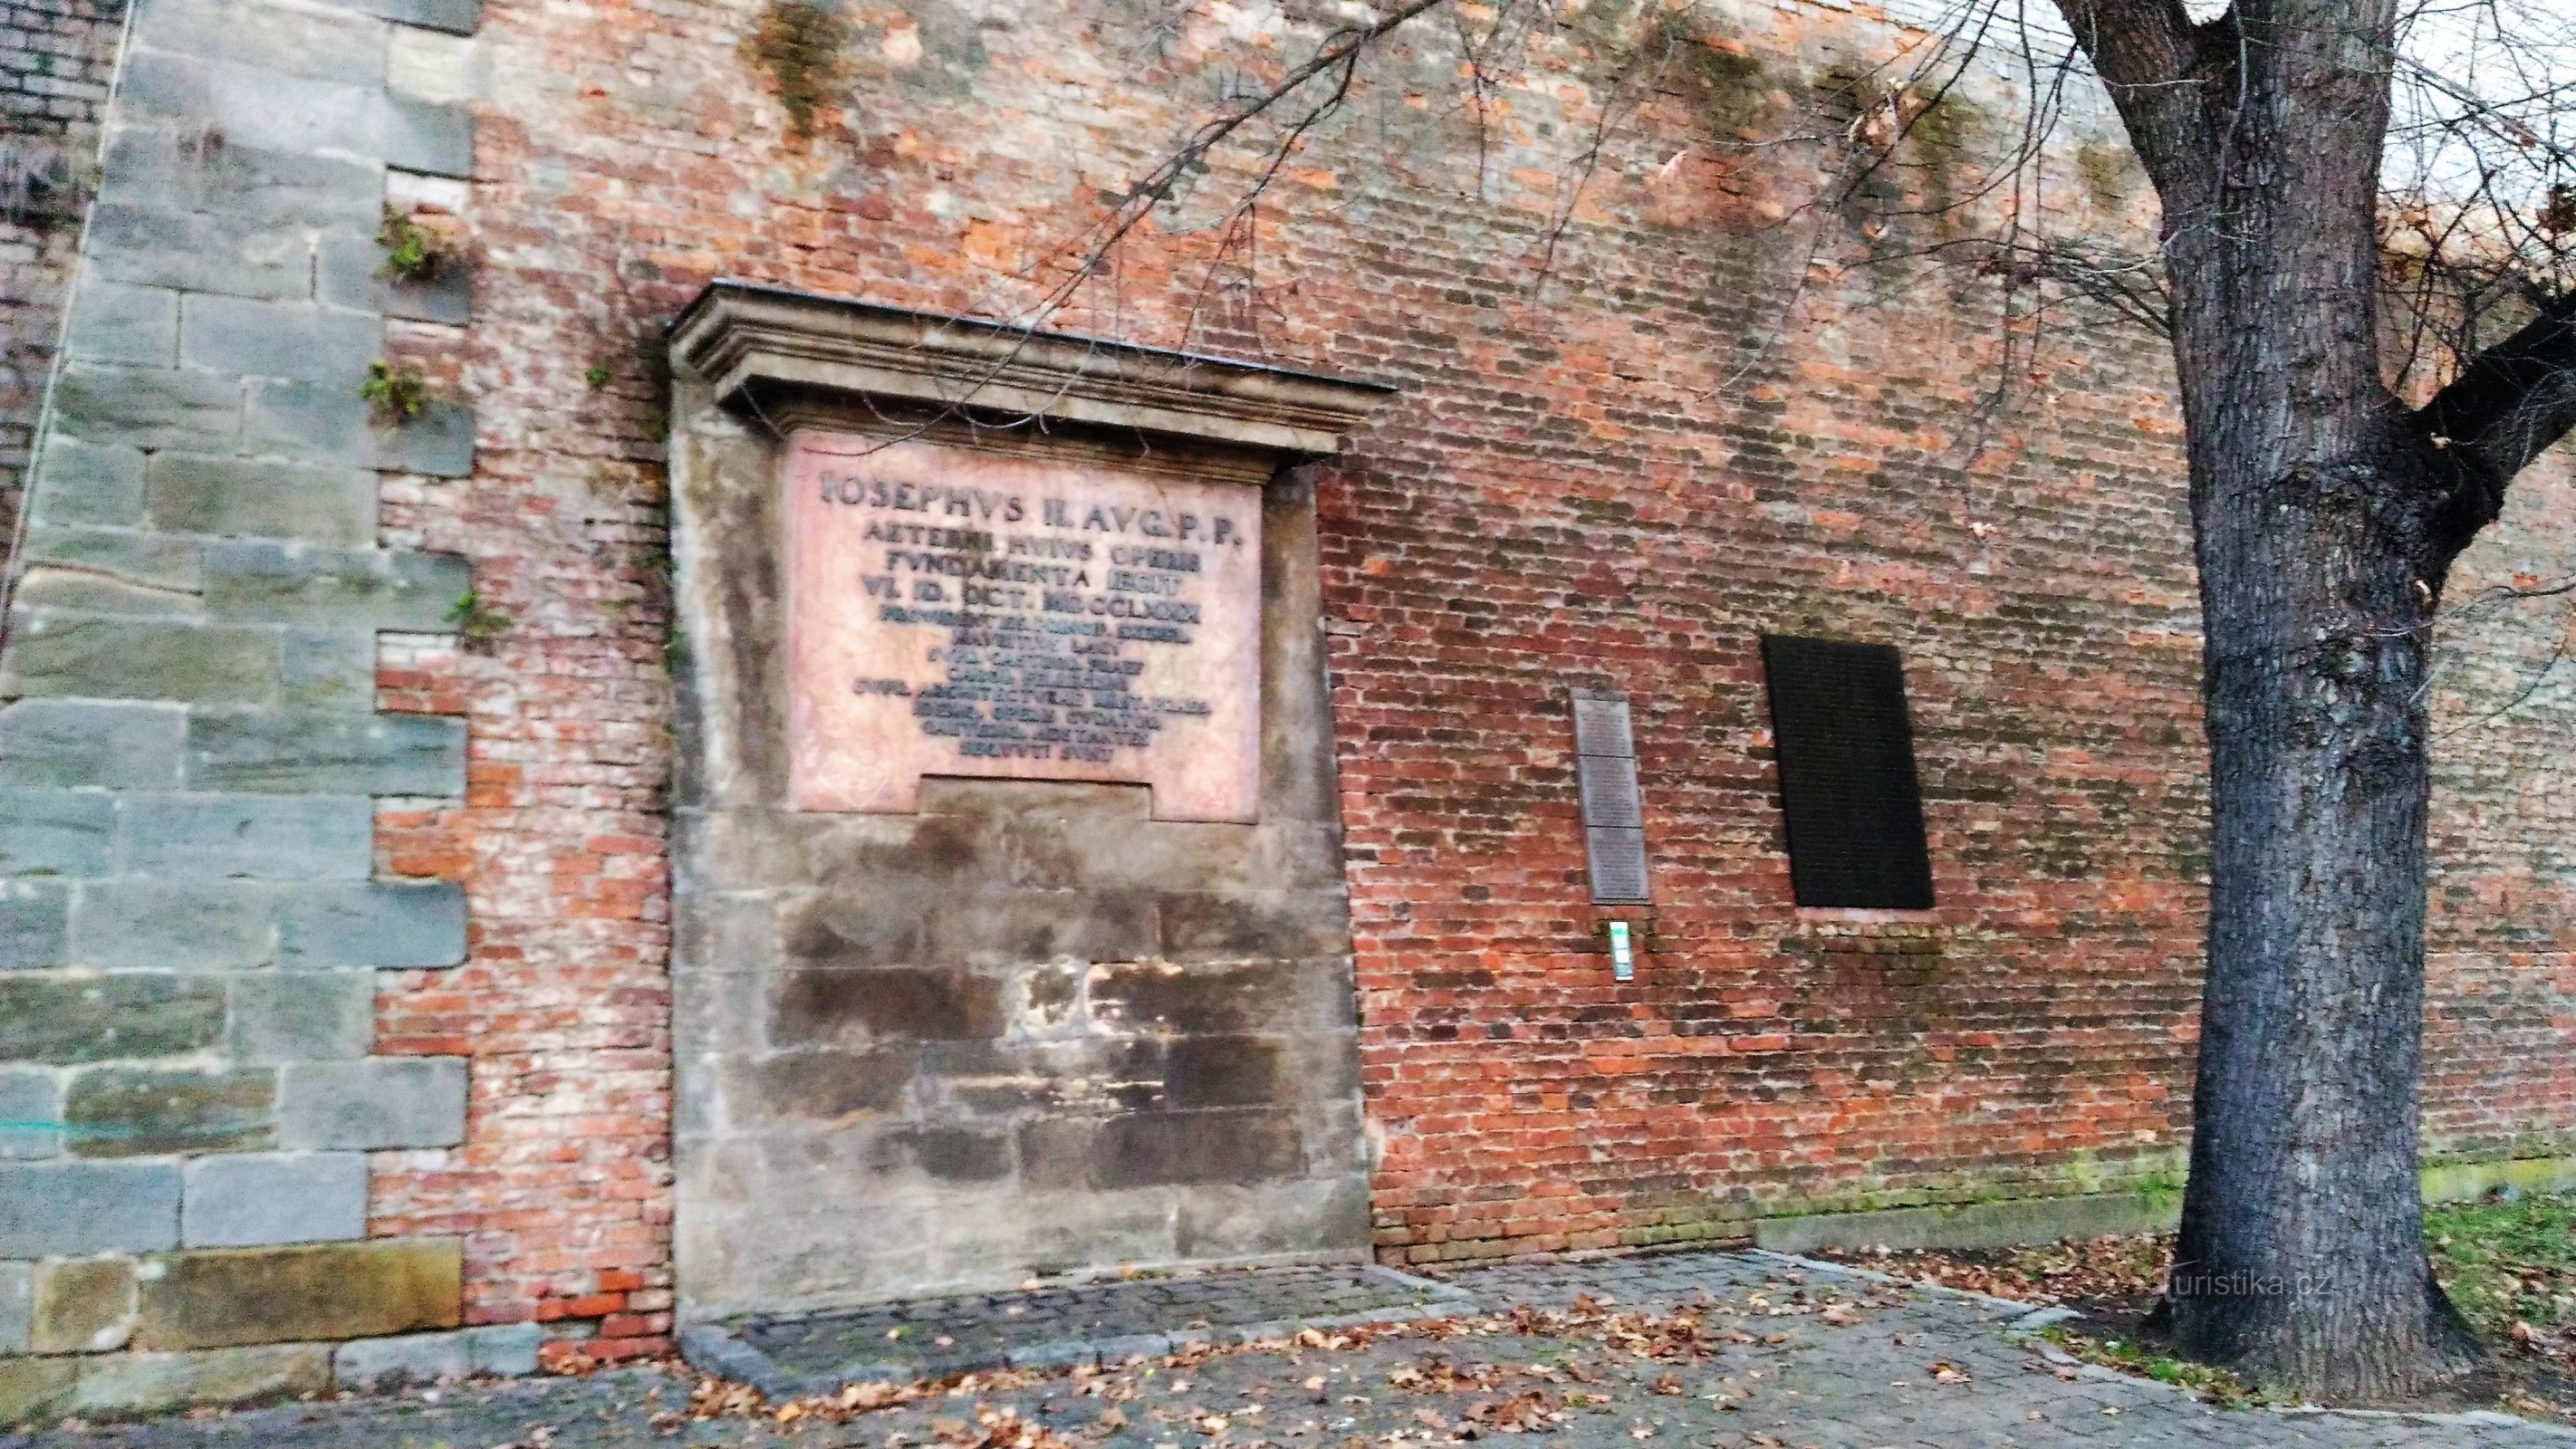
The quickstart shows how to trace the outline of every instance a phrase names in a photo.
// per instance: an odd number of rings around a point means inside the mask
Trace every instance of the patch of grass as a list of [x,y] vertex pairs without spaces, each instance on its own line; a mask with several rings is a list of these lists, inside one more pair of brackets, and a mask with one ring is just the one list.
[[505,632],[514,621],[506,614],[489,608],[480,600],[476,591],[469,589],[454,601],[445,619],[468,644],[485,644]]
[[2533,1331],[2576,1324],[2576,1196],[2516,1193],[2465,1203],[2429,1205],[2425,1215],[2426,1234],[2435,1272],[2458,1307],[2485,1332],[2498,1339],[2528,1338]]
[[407,282],[424,282],[438,275],[456,255],[453,241],[441,231],[419,225],[416,217],[387,206],[377,239],[387,256],[378,270],[380,276]]
[[426,409],[430,394],[426,379],[417,367],[378,360],[369,365],[368,378],[360,385],[359,394],[382,421],[401,423],[415,419]]
[[2074,1357],[2189,1390],[2204,1401],[2225,1409],[2247,1409],[2291,1401],[2271,1390],[2249,1384],[2231,1372],[2171,1357],[2129,1338],[2095,1338],[2054,1325],[2040,1331],[2040,1337]]

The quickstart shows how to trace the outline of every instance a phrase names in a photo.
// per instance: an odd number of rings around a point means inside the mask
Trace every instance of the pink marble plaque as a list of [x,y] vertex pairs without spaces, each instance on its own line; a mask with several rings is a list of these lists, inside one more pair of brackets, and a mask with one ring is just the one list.
[[798,431],[785,457],[792,558],[789,583],[790,801],[794,810],[913,813],[923,775],[1148,783],[1157,819],[1253,822],[1259,786],[1260,492],[1252,486],[1175,480],[1101,464],[1006,457],[914,440],[886,444],[855,435]]

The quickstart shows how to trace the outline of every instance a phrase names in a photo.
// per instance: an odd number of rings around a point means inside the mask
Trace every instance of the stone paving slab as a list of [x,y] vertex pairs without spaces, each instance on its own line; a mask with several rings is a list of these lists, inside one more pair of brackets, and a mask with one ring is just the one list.
[[777,1397],[824,1392],[852,1382],[901,1381],[992,1368],[1061,1368],[1166,1354],[1186,1344],[1231,1344],[1292,1335],[1304,1326],[1332,1327],[1474,1311],[1473,1299],[1451,1286],[1370,1264],[1336,1264],[1124,1278],[993,1293],[888,1303],[827,1312],[754,1316],[684,1329],[681,1349],[693,1367],[755,1386]]
[[[1,1449],[639,1449],[648,1446],[855,1449],[1445,1449],[1501,1396],[1542,1389],[1556,1413],[1527,1436],[1483,1430],[1477,1449],[1509,1437],[1531,1449],[2113,1449],[2570,1449],[2576,1431],[2489,1415],[2412,1416],[2217,1410],[2172,1387],[2050,1361],[2008,1331],[2028,1313],[2002,1300],[1890,1285],[1871,1276],[1759,1253],[1696,1253],[1572,1263],[1512,1264],[1454,1274],[1487,1313],[1454,1323],[1409,1323],[1340,1349],[1278,1344],[1086,1373],[1011,1374],[836,1423],[736,1415],[693,1422],[682,1413],[692,1381],[650,1368],[559,1380],[467,1385],[409,1394],[0,1440]],[[1691,1309],[1727,1331],[1717,1351],[1680,1364],[1642,1359],[1619,1330],[1545,1315],[1582,1297],[1613,1312]]]

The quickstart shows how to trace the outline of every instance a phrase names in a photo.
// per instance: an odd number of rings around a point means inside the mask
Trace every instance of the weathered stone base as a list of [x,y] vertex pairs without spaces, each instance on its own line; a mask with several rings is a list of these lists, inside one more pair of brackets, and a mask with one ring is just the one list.
[[452,1238],[419,1238],[248,1249],[52,1258],[0,1271],[0,1355],[0,1379],[0,1426],[70,1415],[95,1418],[147,1415],[189,1405],[250,1403],[340,1388],[370,1390],[472,1375],[517,1376],[535,1372],[541,1331],[534,1323],[461,1328],[462,1242]]
[[338,1343],[281,1343],[185,1351],[0,1358],[0,1428],[74,1416],[90,1419],[140,1418],[196,1406],[253,1404],[332,1391],[373,1392],[471,1377],[512,1378],[536,1373],[540,1330],[530,1323]]
[[1299,1268],[1268,1268],[1080,1283],[1007,1294],[917,1300],[808,1315],[766,1317],[691,1325],[679,1337],[684,1358],[699,1370],[752,1385],[775,1398],[826,1392],[847,1383],[909,1380],[993,1368],[1049,1369],[1114,1364],[1136,1355],[1158,1356],[1191,1344],[1231,1344],[1290,1337],[1304,1328],[1327,1329],[1475,1311],[1477,1302],[1458,1287],[1372,1265],[1347,1263]]

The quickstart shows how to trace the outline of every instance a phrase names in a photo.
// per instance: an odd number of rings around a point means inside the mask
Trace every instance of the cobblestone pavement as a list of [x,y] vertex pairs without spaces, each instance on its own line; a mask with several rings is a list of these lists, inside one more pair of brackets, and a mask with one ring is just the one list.
[[[840,1313],[748,1318],[728,1325],[734,1336],[794,1381],[902,1370],[905,1377],[1014,1364],[1070,1365],[1073,1345],[1086,1347],[1080,1359],[1168,1353],[1175,1335],[1233,1340],[1265,1326],[1382,1316],[1402,1318],[1442,1297],[1439,1286],[1376,1267],[1333,1265],[1105,1282],[884,1305]],[[744,1375],[759,1383],[769,1375]]]
[[1989,1446],[2287,1446],[2565,1449],[2576,1432],[2490,1417],[2426,1418],[2217,1410],[2166,1387],[2051,1363],[2006,1332],[2019,1310],[1993,1301],[1905,1288],[1757,1254],[1698,1254],[1485,1269],[1456,1277],[1490,1312],[1351,1335],[1349,1346],[1272,1344],[1096,1373],[1007,1374],[837,1422],[813,1413],[789,1425],[738,1413],[694,1421],[682,1413],[692,1382],[645,1368],[563,1380],[483,1385],[74,1433],[53,1431],[0,1444],[61,1449],[191,1449],[256,1445],[290,1449],[589,1449],[593,1446],[860,1446],[883,1449],[1432,1449],[1467,1437],[1527,1439],[1531,1449],[1985,1449]]

